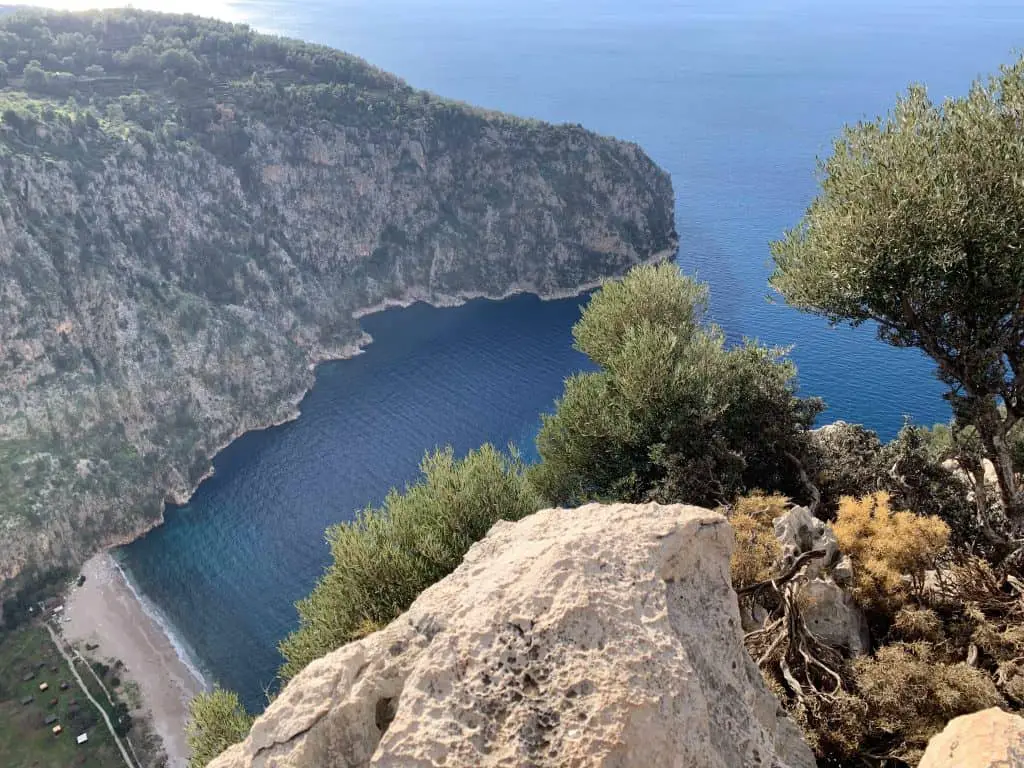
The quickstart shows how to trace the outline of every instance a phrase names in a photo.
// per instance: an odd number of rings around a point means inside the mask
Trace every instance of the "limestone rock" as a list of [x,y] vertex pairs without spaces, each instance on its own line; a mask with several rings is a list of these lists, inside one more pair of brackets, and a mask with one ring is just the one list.
[[825,556],[810,563],[807,568],[808,578],[814,578],[823,571],[837,564],[840,558],[837,540],[830,526],[818,519],[805,507],[796,506],[774,521],[774,532],[782,547],[783,565],[787,568],[803,553],[815,550],[824,550]]
[[988,459],[982,459],[982,476],[980,480],[959,461],[955,459],[948,459],[941,464],[942,468],[951,473],[952,477],[965,488],[967,501],[971,504],[975,504],[978,492],[982,491],[984,500],[989,509],[1002,510],[1002,503],[997,474],[994,464]]
[[836,648],[842,648],[855,655],[870,652],[870,634],[866,618],[850,593],[843,588],[853,583],[853,565],[851,559],[839,551],[837,538],[829,525],[818,519],[805,507],[795,507],[774,521],[774,530],[782,548],[783,570],[789,567],[801,554],[816,550],[825,551],[825,557],[808,562],[800,591],[801,603],[809,629],[822,641]]
[[953,719],[942,732],[931,739],[924,756],[919,764],[919,768],[1024,768],[1024,718],[1003,711],[997,708],[990,709]]
[[742,647],[739,611],[728,573],[733,537],[724,517],[698,507],[646,505],[586,506],[573,511],[548,509],[515,524],[498,523],[451,575],[423,593],[405,614],[381,631],[329,654],[298,674],[256,722],[247,739],[212,762],[212,768],[368,766],[569,766],[727,768],[811,768],[815,760]]
[[810,631],[822,641],[833,647],[843,648],[856,655],[870,652],[870,632],[865,616],[850,594],[830,579],[814,578],[801,585],[799,594],[803,617]]

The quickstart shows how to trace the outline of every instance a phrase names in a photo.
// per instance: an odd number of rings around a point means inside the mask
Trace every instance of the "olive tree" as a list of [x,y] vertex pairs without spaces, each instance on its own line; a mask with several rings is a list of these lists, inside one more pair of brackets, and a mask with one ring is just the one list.
[[795,397],[795,367],[785,359],[783,350],[763,348],[751,342],[727,348],[721,329],[703,322],[708,288],[682,275],[674,264],[635,268],[623,281],[608,283],[593,296],[574,329],[575,346],[600,366],[600,370],[570,377],[554,413],[545,416],[536,442],[542,461],[530,470],[531,481],[550,502],[564,504],[603,499],[635,502],[649,500],[715,504],[731,501],[741,491],[756,488],[812,497],[815,493],[803,469],[809,443],[807,430],[820,409],[820,402]]
[[895,346],[920,348],[934,360],[957,418],[974,426],[997,472],[1002,505],[1018,531],[1024,530],[1024,499],[1017,481],[1009,435],[1024,413],[1024,123],[1024,60],[985,81],[977,81],[966,96],[933,104],[923,87],[911,87],[886,117],[846,128],[820,169],[821,189],[800,223],[771,247],[777,266],[770,283],[794,306],[824,316],[834,323],[875,323],[880,339]]

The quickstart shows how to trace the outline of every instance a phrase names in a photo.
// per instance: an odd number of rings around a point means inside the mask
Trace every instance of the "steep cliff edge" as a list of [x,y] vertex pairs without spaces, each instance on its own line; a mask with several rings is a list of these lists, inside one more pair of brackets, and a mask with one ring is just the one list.
[[165,499],[186,499],[218,449],[242,432],[288,419],[312,381],[311,363],[352,353],[363,339],[354,315],[376,306],[418,299],[438,303],[524,291],[564,296],[640,262],[669,257],[676,249],[671,181],[639,148],[570,126],[556,126],[485,112],[423,93],[353,57],[328,49],[256,34],[239,25],[130,11],[82,14],[18,13],[0,20],[0,304],[0,585],[41,565],[73,564],[99,546],[133,537],[160,520]]
[[458,570],[423,593],[408,611],[384,629],[315,661],[293,679],[255,723],[247,739],[212,762],[210,768],[405,766],[606,766],[610,768],[736,768],[811,768],[815,761],[743,647],[737,598],[731,587],[729,565],[734,538],[724,516],[692,506],[620,505],[542,511],[517,523],[500,523],[470,550]]

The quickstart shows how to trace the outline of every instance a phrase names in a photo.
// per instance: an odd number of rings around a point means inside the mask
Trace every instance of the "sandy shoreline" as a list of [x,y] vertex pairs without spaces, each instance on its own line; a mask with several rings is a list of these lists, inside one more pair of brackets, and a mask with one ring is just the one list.
[[[169,768],[186,768],[188,749],[184,731],[190,700],[206,686],[182,661],[162,628],[143,608],[110,554],[105,552],[90,558],[81,571],[87,577],[83,586],[74,588],[68,593],[61,627],[64,637],[88,657],[103,660],[111,658],[121,660],[126,667],[121,677],[138,683],[144,708],[149,712],[155,730],[162,740],[169,759]],[[83,650],[86,643],[97,644],[98,648],[90,652]]]

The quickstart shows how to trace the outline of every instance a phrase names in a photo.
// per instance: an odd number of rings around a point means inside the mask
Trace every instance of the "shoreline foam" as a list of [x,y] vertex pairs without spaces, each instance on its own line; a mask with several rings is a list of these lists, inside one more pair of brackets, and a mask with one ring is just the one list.
[[205,691],[212,690],[211,677],[202,671],[200,660],[171,620],[160,610],[158,606],[143,593],[130,576],[130,570],[120,562],[116,555],[110,554],[114,566],[144,613],[150,618],[173,648],[178,659]]

